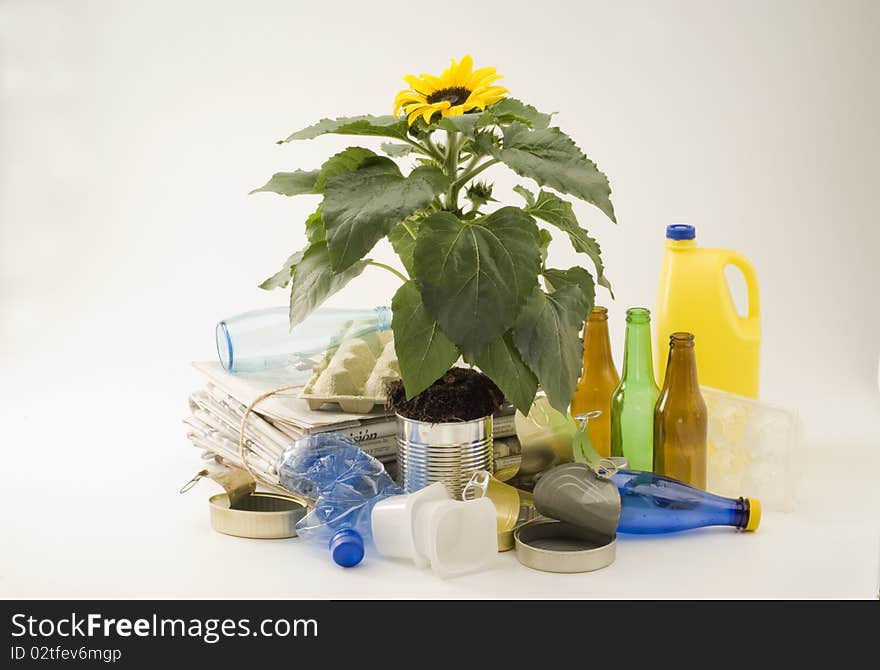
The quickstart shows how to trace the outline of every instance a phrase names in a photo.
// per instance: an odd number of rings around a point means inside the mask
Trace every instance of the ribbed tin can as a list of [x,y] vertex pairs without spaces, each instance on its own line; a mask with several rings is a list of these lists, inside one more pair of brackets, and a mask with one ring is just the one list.
[[493,443],[492,439],[493,421],[492,415],[471,421],[442,423],[430,423],[413,420],[397,415],[398,473],[399,481],[407,492],[413,492],[438,481],[444,483],[452,496],[458,498],[474,472],[480,470],[493,471]]

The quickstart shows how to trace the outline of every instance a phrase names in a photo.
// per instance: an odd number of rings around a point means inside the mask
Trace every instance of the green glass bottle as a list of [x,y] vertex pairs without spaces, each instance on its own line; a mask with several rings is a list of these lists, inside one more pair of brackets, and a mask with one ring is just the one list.
[[649,310],[644,308],[627,309],[624,359],[622,379],[611,397],[611,456],[628,458],[631,470],[652,470],[654,431],[654,410],[660,391],[655,382],[653,368]]

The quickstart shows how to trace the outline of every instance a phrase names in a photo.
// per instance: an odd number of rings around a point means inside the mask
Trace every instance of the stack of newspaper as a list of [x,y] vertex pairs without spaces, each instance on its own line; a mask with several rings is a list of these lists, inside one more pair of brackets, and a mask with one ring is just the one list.
[[[248,418],[244,442],[248,464],[264,485],[276,488],[280,486],[277,474],[277,463],[285,447],[299,438],[321,432],[338,432],[352,437],[364,451],[386,464],[393,474],[397,449],[395,416],[381,408],[367,414],[344,413],[333,405],[325,405],[321,410],[310,410],[306,400],[298,398],[302,388],[298,387],[269,397],[258,403]],[[206,387],[190,395],[190,415],[184,420],[189,440],[202,451],[202,458],[218,461],[234,467],[243,467],[239,446],[241,425],[246,408],[260,396],[274,389],[291,384],[290,371],[265,372],[257,374],[230,374],[215,362],[194,363],[194,367],[207,377]],[[514,408],[505,405],[495,417],[493,430],[496,443],[496,457],[504,457],[512,451],[518,451],[518,444],[510,446],[515,441]]]

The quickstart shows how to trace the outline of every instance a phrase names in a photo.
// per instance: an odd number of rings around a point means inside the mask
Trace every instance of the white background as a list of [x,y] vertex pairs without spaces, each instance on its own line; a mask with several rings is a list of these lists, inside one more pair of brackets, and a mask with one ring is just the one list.
[[[875,481],[880,470],[877,372],[880,338],[877,201],[880,101],[878,88],[880,4],[873,2],[458,2],[402,4],[351,2],[66,2],[2,0],[0,4],[0,348],[3,442],[0,530],[9,541],[0,555],[0,596],[223,596],[227,595],[452,597],[693,596],[875,597],[878,589],[878,506]],[[652,304],[666,223],[692,222],[702,245],[736,248],[753,260],[760,278],[763,316],[762,398],[800,410],[808,431],[794,467],[804,476],[798,513],[768,516],[755,536],[710,531],[661,540],[624,542],[615,566],[598,574],[564,578],[530,572],[505,555],[497,571],[444,583],[410,567],[378,562],[344,574],[295,541],[259,542],[217,537],[207,526],[206,483],[185,497],[175,491],[200,465],[181,425],[188,393],[202,383],[188,361],[214,357],[212,327],[220,317],[286,300],[255,287],[304,241],[302,223],[316,202],[248,192],[278,170],[315,167],[347,143],[375,144],[367,138],[326,138],[279,147],[274,141],[324,116],[388,112],[404,73],[437,72],[465,52],[500,69],[511,94],[557,114],[556,120],[610,177],[619,226],[586,205],[575,204],[582,223],[600,240],[617,299],[601,298],[610,308],[614,347],[619,356],[625,307]],[[396,286],[390,275],[371,268],[331,304],[369,306],[388,302]],[[563,239],[550,252],[560,268],[579,262]],[[513,179],[498,167],[496,196],[509,199]],[[376,259],[391,260],[390,250],[378,248]],[[242,582],[245,566],[257,576]]]

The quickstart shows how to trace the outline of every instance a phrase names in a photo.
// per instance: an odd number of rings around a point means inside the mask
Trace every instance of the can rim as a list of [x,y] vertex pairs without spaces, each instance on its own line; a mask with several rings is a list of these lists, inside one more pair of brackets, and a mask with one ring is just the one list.
[[409,418],[399,414],[400,413],[395,413],[396,418],[408,423],[420,425],[431,426],[445,425],[454,426],[466,426],[470,424],[476,424],[484,422],[494,416],[492,413],[479,418],[465,421],[433,422],[427,422]]

